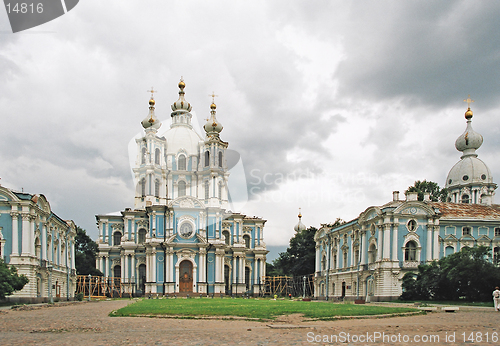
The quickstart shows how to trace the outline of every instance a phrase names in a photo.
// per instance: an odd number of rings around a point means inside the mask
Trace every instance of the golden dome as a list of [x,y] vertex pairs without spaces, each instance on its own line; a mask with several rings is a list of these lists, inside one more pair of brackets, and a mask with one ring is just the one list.
[[465,113],[465,118],[468,119],[472,118],[473,117],[473,113],[469,107],[468,109]]

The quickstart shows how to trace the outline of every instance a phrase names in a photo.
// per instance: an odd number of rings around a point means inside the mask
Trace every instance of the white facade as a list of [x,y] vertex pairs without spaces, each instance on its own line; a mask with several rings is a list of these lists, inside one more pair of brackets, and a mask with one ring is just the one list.
[[76,277],[75,262],[75,245],[76,227],[73,221],[64,221],[52,212],[49,203],[43,195],[34,195],[12,191],[0,185],[0,257],[9,265],[15,266],[19,274],[23,274],[28,277],[29,281],[21,290],[8,297],[9,300],[24,302],[45,302],[49,300],[49,295],[52,294],[53,299],[69,299],[74,297]]
[[151,97],[148,116],[142,121],[144,136],[136,140],[138,154],[133,171],[136,184],[133,209],[127,208],[118,214],[96,215],[99,229],[97,268],[108,277],[120,277],[123,283],[129,283],[133,294],[220,293],[232,294],[245,293],[258,294],[265,274],[266,246],[263,239],[264,220],[227,210],[230,204],[228,189],[229,170],[226,158],[228,143],[221,140],[219,135],[223,128],[216,116],[216,105],[212,103],[210,117],[204,127],[205,133],[204,139],[192,128],[191,106],[185,99],[185,85],[182,80],[179,84],[179,98],[172,106],[170,129],[161,138],[157,134],[161,124],[155,114],[155,100]]
[[364,299],[368,301],[395,300],[401,295],[402,278],[406,272],[416,270],[419,264],[430,262],[459,251],[463,247],[481,245],[490,247],[493,257],[500,256],[500,206],[492,203],[496,185],[488,168],[477,156],[475,150],[479,148],[483,140],[482,136],[472,130],[471,124],[472,112],[469,108],[465,114],[467,121],[466,131],[456,140],[456,149],[463,152],[461,159],[450,171],[447,178],[448,202],[431,202],[427,193],[422,201],[418,201],[416,192],[407,193],[405,200],[399,200],[399,192],[393,192],[393,200],[381,206],[373,206],[366,209],[357,218],[337,227],[323,225],[316,234],[315,296],[321,298]]

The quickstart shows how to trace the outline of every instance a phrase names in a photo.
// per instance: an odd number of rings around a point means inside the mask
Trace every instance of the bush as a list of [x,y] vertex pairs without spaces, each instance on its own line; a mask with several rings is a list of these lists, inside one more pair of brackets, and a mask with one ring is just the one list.
[[84,294],[81,292],[77,294],[76,295],[75,297],[77,301],[83,301]]

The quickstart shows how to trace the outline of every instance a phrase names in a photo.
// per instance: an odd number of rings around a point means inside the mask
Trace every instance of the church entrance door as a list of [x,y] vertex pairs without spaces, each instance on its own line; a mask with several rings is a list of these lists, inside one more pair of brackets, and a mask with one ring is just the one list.
[[192,293],[193,291],[193,267],[192,263],[188,260],[185,260],[180,263],[179,269],[180,271],[179,279],[180,277],[179,288],[179,292],[184,293]]

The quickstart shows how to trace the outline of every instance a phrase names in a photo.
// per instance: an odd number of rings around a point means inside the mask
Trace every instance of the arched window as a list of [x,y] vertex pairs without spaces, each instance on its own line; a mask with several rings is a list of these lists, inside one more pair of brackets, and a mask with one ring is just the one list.
[[500,228],[495,228],[494,233],[495,237],[500,237]]
[[404,257],[405,261],[415,261],[417,260],[416,256],[417,244],[413,241],[409,241],[406,245],[405,249],[404,250]]
[[218,156],[218,164],[221,169],[223,167],[223,163],[222,158],[223,158],[222,151],[219,151]]
[[141,180],[141,196],[144,197],[146,196],[146,180],[147,179],[143,178]]
[[[40,239],[37,237],[35,240],[35,257],[40,258],[41,250]],[[1,252],[0,254],[1,256]]]
[[209,181],[207,180],[205,180],[204,185],[205,195],[205,199],[208,200],[209,198]]
[[186,157],[183,155],[179,155],[178,160],[178,170],[186,170]]
[[159,165],[160,163],[160,149],[156,148],[158,149],[155,149],[155,164]]
[[155,180],[155,196],[158,197],[159,197],[160,191],[160,182],[157,180]]
[[120,245],[121,241],[122,234],[118,231],[117,231],[113,233],[113,245]]
[[209,151],[206,151],[205,154],[205,167],[208,167],[210,162],[210,155]]
[[120,265],[116,265],[115,267],[114,265],[113,272],[113,277],[118,278],[122,277],[121,276],[121,267]]
[[186,195],[186,183],[183,181],[179,181],[178,184],[178,197],[181,197]]
[[222,232],[222,234],[224,237],[225,243],[226,245],[230,245],[231,241],[230,243],[230,235],[229,231],[226,230]]
[[327,270],[326,265],[326,256],[323,256],[322,259],[321,263],[322,265],[322,270]]
[[141,151],[142,155],[141,156],[141,164],[145,164],[146,162],[146,155],[147,151],[146,147],[143,147]]
[[463,227],[462,232],[463,235],[470,235],[471,233],[471,228],[469,227]]
[[138,232],[138,243],[141,244],[145,243],[146,237],[146,233],[147,233],[145,229],[140,229]]
[[445,249],[445,256],[448,256],[454,253],[454,248],[451,246],[447,246]]
[[348,255],[347,251],[344,251],[343,254],[343,266],[344,268],[348,267]]
[[368,262],[370,263],[374,263],[376,261],[376,257],[377,251],[375,244],[371,244],[369,248],[368,255]]
[[462,203],[467,204],[469,203],[469,195],[465,194],[463,195],[462,196]]
[[337,267],[337,256],[335,253],[333,256],[333,269],[336,269]]
[[245,235],[244,234],[243,239],[245,243],[245,247],[247,248],[250,248],[250,237],[249,235]]

